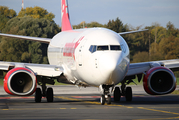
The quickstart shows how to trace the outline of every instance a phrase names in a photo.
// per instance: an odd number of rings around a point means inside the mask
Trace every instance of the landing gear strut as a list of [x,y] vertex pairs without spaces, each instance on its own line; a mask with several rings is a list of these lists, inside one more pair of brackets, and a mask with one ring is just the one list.
[[[42,89],[42,90],[39,88],[36,89],[35,96],[35,102],[41,102],[42,97],[46,97],[47,98],[47,102],[53,102],[53,89],[51,87],[47,88],[46,84],[48,83],[49,84],[53,84],[54,86],[54,81],[52,80],[50,80],[44,77],[41,77],[37,79],[41,82],[38,82],[38,85],[40,85]],[[48,82],[51,81],[53,82]]]
[[109,88],[112,86],[105,85],[100,86],[102,87],[103,91],[103,95],[101,95],[100,101],[101,105],[104,105],[106,101],[107,104],[111,104],[111,96],[109,94]]

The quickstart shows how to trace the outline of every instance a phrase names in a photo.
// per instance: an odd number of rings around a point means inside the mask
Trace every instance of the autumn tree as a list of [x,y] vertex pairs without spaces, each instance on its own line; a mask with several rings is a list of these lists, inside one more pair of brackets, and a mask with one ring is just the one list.
[[167,30],[167,34],[165,35],[169,36],[173,36],[177,37],[178,36],[179,38],[178,34],[179,36],[179,29],[175,28],[173,24],[169,21],[167,24],[166,28]]
[[140,62],[144,62],[149,61],[149,53],[145,51],[141,52],[139,52],[133,56],[133,61],[131,62],[135,63]]
[[106,26],[107,28],[112,30],[118,33],[121,32],[125,32],[126,30],[126,29],[123,24],[121,20],[117,17],[115,20],[109,20],[109,21]]
[[[47,63],[47,44],[45,44],[38,42],[23,40],[12,38],[3,37],[1,42],[0,45],[0,60],[7,61],[25,62],[32,63]],[[47,19],[43,18],[37,19],[38,18],[35,19],[31,17],[24,17],[18,18],[16,17],[8,21],[6,26],[3,30],[4,33],[14,34],[27,36],[42,37],[47,38],[51,38],[60,31],[59,30],[59,29],[55,23],[50,21]]]
[[155,26],[151,31],[151,36],[153,36],[153,39],[155,43],[159,43],[161,40],[161,39],[166,37],[167,30],[163,27],[158,25],[159,26]]
[[86,27],[88,28],[97,27],[101,27],[105,26],[97,22],[90,22],[92,23],[88,23]]
[[46,9],[36,6],[34,8],[32,7],[28,7],[25,9],[20,9],[22,10],[18,13],[17,17],[25,17],[40,18],[45,18],[51,21],[53,21],[53,18],[56,16],[52,13],[49,13]]
[[9,7],[4,6],[0,6],[0,15],[3,15],[8,18],[12,18],[16,16],[16,12],[12,9],[7,8]]
[[0,31],[2,31],[2,29],[7,25],[5,24],[9,21],[8,20],[16,16],[16,12],[12,9],[7,8],[9,7],[4,6],[0,6]]
[[150,47],[150,52],[149,50],[150,54],[150,60],[153,61],[159,60],[163,60],[164,58],[163,54],[160,53],[160,51],[161,51],[158,43],[153,42]]
[[73,25],[73,29],[80,29],[84,27],[84,28],[88,28],[99,27],[103,27],[105,26],[97,22],[85,23],[87,22],[83,21],[81,23],[77,25]]
[[164,59],[175,59],[179,58],[179,46],[178,48],[179,44],[179,38],[178,38],[174,36],[170,36],[166,38],[163,38],[159,44],[160,53],[166,58]]

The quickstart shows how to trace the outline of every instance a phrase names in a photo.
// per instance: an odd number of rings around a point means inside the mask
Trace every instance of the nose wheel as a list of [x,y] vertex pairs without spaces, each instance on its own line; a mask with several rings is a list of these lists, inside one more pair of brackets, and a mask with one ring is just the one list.
[[[124,84],[122,84],[121,89],[121,91],[119,87],[115,87],[114,89],[113,98],[114,96],[114,101],[116,102],[120,101],[121,96],[124,96],[128,102],[132,101],[132,88],[130,87],[126,87],[126,85]],[[109,88],[113,86],[103,85],[99,87],[102,88],[103,92],[103,94],[101,96],[100,101],[101,105],[102,105],[106,104],[104,103],[111,104],[111,96],[109,94]]]
[[111,96],[109,95],[101,95],[100,101],[101,105],[102,105],[106,104],[104,103],[111,104]]
[[107,101],[107,104],[111,104],[111,96],[109,94],[107,97],[106,103]]
[[103,95],[101,95],[100,101],[101,105],[102,105],[106,104],[104,103],[111,104],[111,96],[109,94],[109,88],[112,86],[103,85],[102,87],[103,91]]
[[101,95],[100,101],[101,105],[104,105],[106,100],[104,95]]

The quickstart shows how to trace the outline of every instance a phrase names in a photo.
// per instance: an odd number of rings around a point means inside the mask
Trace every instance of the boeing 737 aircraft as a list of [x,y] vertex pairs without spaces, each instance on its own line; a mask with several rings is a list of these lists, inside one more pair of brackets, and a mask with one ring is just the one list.
[[[42,96],[47,98],[47,102],[53,102],[53,88],[47,88],[46,84],[50,84],[54,85],[54,81],[57,79],[58,82],[67,83],[85,87],[91,86],[98,87],[103,91],[100,101],[102,105],[106,103],[111,105],[111,98],[110,93],[113,91],[114,101],[120,101],[121,96],[125,96],[126,101],[132,101],[132,91],[131,87],[127,87],[125,86],[134,81],[131,80],[137,77],[140,82],[143,75],[143,85],[145,90],[148,94],[155,95],[161,95],[170,93],[175,90],[176,86],[176,79],[173,72],[179,68],[179,59],[171,60],[155,61],[151,62],[137,63],[130,64],[129,52],[129,48],[126,42],[120,35],[132,33],[140,31],[133,31],[129,32],[117,33],[111,30],[104,28],[93,28],[77,29],[73,30],[70,21],[69,17],[67,0],[61,0],[62,31],[56,35],[51,39],[17,35],[7,34],[0,33],[1,36],[24,39],[29,40],[36,41],[48,44],[48,55],[49,65],[40,64],[22,63],[14,62],[10,62],[0,61],[0,71],[8,71],[4,78],[4,88],[6,92],[12,95],[23,96],[27,96],[31,95],[35,92],[35,102],[41,102]],[[117,83],[121,83],[121,87],[116,87]],[[36,88],[38,83],[42,88]]]

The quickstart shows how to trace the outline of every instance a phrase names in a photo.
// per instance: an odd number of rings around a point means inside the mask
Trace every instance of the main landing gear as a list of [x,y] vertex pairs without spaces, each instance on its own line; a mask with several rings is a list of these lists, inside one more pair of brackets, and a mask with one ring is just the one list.
[[128,102],[132,101],[132,88],[130,87],[126,87],[126,86],[123,82],[121,86],[121,92],[119,87],[115,87],[113,95],[114,97],[114,101],[118,102],[119,101],[120,101],[121,96],[125,96],[127,102],[128,100]]
[[37,87],[35,94],[35,102],[39,103],[40,102],[41,102],[42,97],[46,97],[48,103],[49,102],[53,102],[53,89],[51,88],[47,88],[47,89],[44,94],[39,87],[38,89]]
[[42,90],[39,88],[36,89],[35,96],[35,102],[39,103],[40,102],[41,102],[42,97],[46,97],[48,103],[49,102],[53,102],[53,89],[51,87],[47,88],[46,83],[51,84],[55,85],[54,84],[54,81],[53,80],[49,80],[52,82],[48,83],[50,82],[45,78],[41,78],[41,82],[39,82],[37,83],[41,86]]

